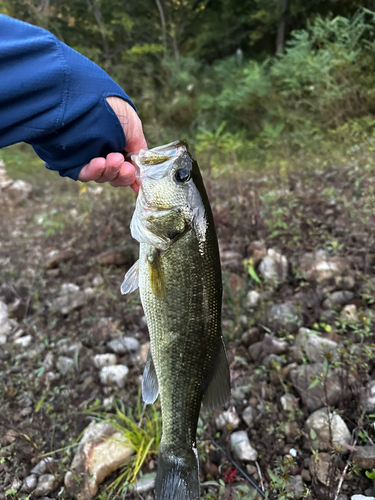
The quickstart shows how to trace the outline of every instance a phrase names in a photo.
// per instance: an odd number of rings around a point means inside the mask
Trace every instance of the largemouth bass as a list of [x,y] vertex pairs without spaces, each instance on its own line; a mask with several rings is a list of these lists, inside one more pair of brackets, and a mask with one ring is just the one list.
[[140,188],[130,228],[133,237],[140,242],[140,258],[126,274],[121,290],[124,295],[139,287],[150,336],[150,348],[142,383],[143,400],[147,403],[153,403],[160,393],[163,427],[163,432],[158,455],[158,470],[155,489],[155,500],[200,500],[198,456],[196,450],[196,429],[202,402],[209,410],[222,405],[228,400],[230,392],[229,370],[221,330],[222,283],[219,252],[212,212],[197,163],[189,153],[185,142],[176,142],[150,150],[142,150],[131,158],[137,172]]

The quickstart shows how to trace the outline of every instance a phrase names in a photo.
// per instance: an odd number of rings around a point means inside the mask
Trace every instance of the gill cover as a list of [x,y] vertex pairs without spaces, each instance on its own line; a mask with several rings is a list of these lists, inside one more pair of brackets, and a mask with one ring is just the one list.
[[[172,236],[181,230],[181,216],[185,223],[195,230],[199,242],[203,243],[206,237],[207,223],[204,205],[199,191],[194,181],[195,175],[199,171],[195,161],[189,153],[185,142],[177,141],[172,143],[149,150],[140,150],[138,154],[131,154],[130,158],[136,170],[136,174],[140,187],[135,210],[130,226],[132,237],[141,243],[146,243],[160,250],[166,250],[173,240]],[[157,224],[158,220],[168,220],[173,221],[174,217],[176,226],[175,231],[169,227],[168,231],[162,231],[162,224]]]

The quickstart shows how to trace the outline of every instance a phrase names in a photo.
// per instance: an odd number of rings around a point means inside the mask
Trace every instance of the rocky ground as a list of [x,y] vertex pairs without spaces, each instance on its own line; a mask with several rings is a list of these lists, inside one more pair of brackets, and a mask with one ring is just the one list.
[[[258,176],[208,182],[220,242],[224,279],[223,328],[232,375],[232,396],[226,408],[201,416],[198,434],[201,465],[202,499],[260,498],[231,460],[273,499],[359,500],[375,497],[375,293],[375,170],[362,150],[353,156],[351,165],[279,175]],[[152,492],[160,417],[157,404],[151,418],[140,411],[139,390],[148,347],[147,328],[137,292],[125,298],[118,292],[124,274],[137,257],[137,248],[130,236],[128,228],[135,200],[121,191],[95,185],[83,188],[69,181],[50,185],[30,185],[11,179],[0,169],[0,498],[124,498],[153,498]],[[122,484],[112,484],[125,469],[120,468],[134,453],[133,433],[145,427],[153,440],[136,481],[128,484],[124,475]],[[133,435],[123,431],[131,425]],[[215,439],[222,451],[210,439]]]

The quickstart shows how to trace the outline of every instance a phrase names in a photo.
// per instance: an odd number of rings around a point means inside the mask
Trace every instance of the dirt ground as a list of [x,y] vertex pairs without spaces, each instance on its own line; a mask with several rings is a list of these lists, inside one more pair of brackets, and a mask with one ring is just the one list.
[[[212,482],[202,488],[202,498],[253,498],[253,489],[228,460],[231,456],[273,498],[351,499],[351,495],[375,493],[373,482],[353,460],[353,443],[369,444],[374,437],[374,416],[364,408],[365,389],[375,377],[373,356],[375,331],[371,310],[375,315],[373,278],[375,274],[375,179],[373,166],[367,167],[366,153],[361,152],[349,165],[330,166],[320,170],[291,173],[284,176],[269,174],[207,181],[222,251],[224,279],[223,331],[227,345],[233,385],[231,404],[239,418],[239,423],[218,428],[216,412],[203,416],[200,426],[224,448],[226,457],[211,444],[206,434],[200,433],[201,483]],[[62,180],[56,184],[34,184],[32,194],[19,203],[0,192],[0,300],[7,304],[13,328],[0,348],[0,498],[34,498],[33,493],[21,493],[20,485],[43,456],[50,454],[55,460],[55,487],[45,498],[69,498],[63,480],[74,455],[76,442],[96,411],[102,411],[108,398],[133,408],[139,397],[140,379],[144,366],[141,349],[148,341],[147,328],[137,292],[125,298],[120,293],[121,278],[137,258],[138,249],[128,230],[135,200],[131,193],[95,185],[85,186]],[[309,360],[295,352],[297,329],[301,326],[318,331],[322,336],[337,343],[344,390],[333,404],[323,399],[320,406],[337,409],[353,439],[344,451],[338,451],[332,443],[327,445],[330,470],[325,482],[311,465],[312,459],[323,451],[306,432],[306,419],[312,412],[290,377],[290,371]],[[341,320],[344,304],[323,308],[323,301],[335,291],[343,289],[337,280],[320,283],[303,273],[303,256],[320,249],[331,258],[339,258],[346,262],[341,275],[353,277],[349,305],[355,306],[357,317],[367,319],[360,324]],[[92,356],[108,352],[107,341],[119,335],[136,338],[141,346],[138,351],[119,354],[119,362],[129,368],[124,387],[102,384]],[[273,247],[287,259],[286,276],[276,284],[269,284],[261,275],[257,253]],[[258,455],[257,463],[237,459],[231,450],[230,435],[234,429],[246,431]],[[55,299],[62,296],[62,285],[71,283],[81,294],[81,304],[64,314]],[[297,326],[271,319],[270,308],[287,302],[295,305],[298,317]],[[281,352],[259,350],[259,355],[254,355],[254,344],[263,342],[267,333],[288,346]],[[286,392],[295,396],[296,406],[292,412],[284,410],[281,399]],[[254,290],[262,296],[257,306],[249,306],[248,292]],[[114,472],[100,488],[96,498],[107,498],[105,489],[116,476]],[[291,477],[302,477],[303,492],[294,493]],[[243,418],[244,410],[250,406],[254,409],[254,419],[249,426]],[[154,469],[156,457],[150,457],[143,469],[144,474]],[[68,370],[58,364],[60,356],[73,360]],[[31,336],[24,344],[16,340]]]

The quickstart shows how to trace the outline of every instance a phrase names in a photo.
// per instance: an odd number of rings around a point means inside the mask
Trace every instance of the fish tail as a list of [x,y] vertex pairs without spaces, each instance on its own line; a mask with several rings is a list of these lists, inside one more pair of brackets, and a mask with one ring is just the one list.
[[157,475],[155,487],[155,500],[200,500],[199,466],[198,457],[195,449],[190,448],[185,450],[177,449],[167,445],[160,445],[159,450]]

